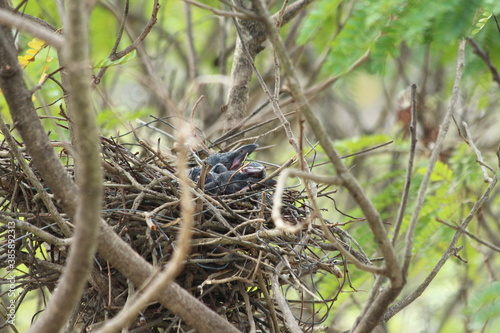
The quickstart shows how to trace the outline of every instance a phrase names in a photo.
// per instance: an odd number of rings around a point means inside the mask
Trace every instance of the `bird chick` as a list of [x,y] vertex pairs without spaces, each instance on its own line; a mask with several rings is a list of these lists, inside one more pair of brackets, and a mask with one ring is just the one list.
[[[250,144],[241,147],[233,151],[222,153],[218,153],[211,155],[205,159],[205,162],[214,167],[219,164],[221,165],[219,168],[220,171],[215,173],[220,173],[224,172],[220,168],[224,167],[228,170],[235,170],[239,168],[245,159],[247,155],[253,152],[259,145],[254,144]],[[191,180],[196,181],[199,177],[201,173],[201,167],[197,166],[192,168],[188,170],[188,176]],[[204,183],[208,183],[207,179]]]
[[[237,170],[231,170],[220,173],[215,180],[206,184],[205,189],[206,192],[219,195],[226,194],[233,194],[246,189],[264,179],[266,175],[265,168],[262,164],[255,162],[251,162]],[[272,185],[276,182],[270,179],[269,184],[266,182],[267,185]]]

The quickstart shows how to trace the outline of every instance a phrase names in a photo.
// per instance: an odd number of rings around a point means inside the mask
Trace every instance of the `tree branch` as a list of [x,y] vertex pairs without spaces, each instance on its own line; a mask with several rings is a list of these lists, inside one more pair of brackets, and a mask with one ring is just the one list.
[[85,2],[74,1],[67,4],[66,35],[72,37],[65,40],[63,52],[67,74],[69,97],[68,95],[69,109],[78,111],[73,112],[73,118],[75,133],[75,154],[76,178],[78,185],[74,240],[69,252],[66,268],[60,278],[58,287],[53,294],[45,310],[28,332],[56,332],[60,330],[69,318],[79,301],[93,265],[93,259],[97,248],[102,200],[102,175],[100,153],[100,145],[95,116],[91,103],[90,88],[88,81],[90,74],[88,32],[88,13]]
[[490,57],[489,54],[482,50],[481,47],[477,44],[475,40],[471,38],[466,38],[467,42],[472,46],[473,50],[474,53],[480,57],[487,66],[491,73],[493,81],[495,81],[500,87],[500,76],[496,67],[492,62]]
[[270,277],[271,283],[271,289],[272,287],[274,297],[278,307],[281,309],[287,326],[287,332],[298,333],[304,332],[298,325],[297,321],[289,307],[279,286],[280,286],[277,275],[273,273]]
[[416,134],[417,130],[417,119],[416,115],[417,109],[417,86],[414,84],[412,84],[411,89],[411,119],[410,128],[409,128],[411,137],[410,142],[410,154],[408,160],[408,165],[406,171],[405,183],[400,204],[399,207],[394,229],[394,233],[392,241],[393,246],[396,243],[406,210],[410,189],[412,174],[417,142],[418,142]]
[[[22,71],[19,67],[15,52],[11,31],[8,27],[2,26],[0,30],[0,85],[8,104],[15,126],[21,135],[33,160],[33,164],[55,196],[58,203],[67,214],[74,220],[76,211],[76,198],[77,188],[65,170],[52,147],[33,105],[30,94],[22,77]],[[175,283],[173,283],[159,295],[159,301],[166,307],[198,331],[208,333],[215,332],[239,332],[236,328]],[[100,220],[101,224],[101,234],[98,251],[101,256],[107,260],[138,287],[147,280],[153,271],[153,267],[118,236],[104,221]],[[6,0],[0,0],[0,4],[4,4]]]
[[173,280],[181,271],[184,265],[185,260],[190,247],[190,243],[192,232],[193,217],[195,212],[191,195],[187,168],[187,154],[186,143],[190,135],[190,128],[187,126],[181,126],[178,134],[179,142],[178,169],[182,193],[181,198],[181,215],[183,223],[175,248],[174,255],[162,273],[156,275],[150,283],[146,286],[141,295],[136,295],[131,303],[129,303],[112,319],[106,323],[98,332],[101,333],[115,332],[121,329],[126,329],[138,314],[152,301],[158,299],[158,295],[171,284]]
[[63,37],[54,33],[55,32],[48,29],[44,26],[40,24],[34,23],[28,20],[22,15],[16,14],[3,5],[0,5],[0,23],[4,24],[4,25],[16,27],[18,29],[26,32],[42,40],[58,49],[62,49],[64,41]]
[[411,255],[413,248],[413,244],[414,234],[418,220],[425,198],[426,193],[434,167],[438,159],[452,119],[452,115],[456,107],[459,95],[459,88],[462,77],[465,64],[465,42],[463,39],[459,44],[458,56],[455,80],[447,112],[440,126],[440,129],[436,143],[431,155],[427,169],[421,184],[419,188],[416,200],[416,205],[412,215],[406,238],[405,259],[404,257],[403,273],[406,278],[408,272],[411,261]]
[[498,180],[495,176],[484,193],[474,205],[467,216],[463,221],[457,230],[447,249],[431,272],[427,277],[422,284],[421,284],[409,295],[389,308],[384,316],[384,320],[386,321],[413,302],[416,299],[425,291],[450,256],[456,254],[457,251],[456,244],[466,229],[469,224],[476,215],[478,211],[483,205],[486,202],[497,183]]
[[283,68],[283,72],[287,80],[291,93],[305,118],[309,123],[323,149],[337,172],[337,176],[342,180],[343,186],[347,188],[365,215],[379,247],[385,259],[387,276],[391,279],[391,286],[378,296],[374,303],[366,312],[366,316],[358,327],[353,328],[355,332],[370,332],[381,317],[389,304],[398,295],[404,284],[404,279],[401,273],[400,265],[393,246],[387,235],[380,216],[370,200],[358,182],[350,173],[343,163],[340,155],[333,146],[320,120],[311,109],[295,72],[290,58],[273,21],[270,17],[262,0],[253,0],[252,2],[265,23],[268,37],[274,48]]
[[[233,126],[235,121],[243,118],[246,112],[250,83],[252,75],[252,69],[250,63],[263,48],[262,44],[267,38],[263,22],[256,20],[237,19],[233,18],[240,28],[242,32],[237,40],[233,61],[233,66],[231,72],[231,85],[227,101],[227,114],[228,124],[225,126],[229,129]],[[282,17],[281,26],[287,23],[296,16],[309,4],[314,0],[303,0],[288,6]],[[233,0],[234,6],[244,7],[245,2],[241,0]],[[248,51],[249,60],[242,44],[244,43]]]

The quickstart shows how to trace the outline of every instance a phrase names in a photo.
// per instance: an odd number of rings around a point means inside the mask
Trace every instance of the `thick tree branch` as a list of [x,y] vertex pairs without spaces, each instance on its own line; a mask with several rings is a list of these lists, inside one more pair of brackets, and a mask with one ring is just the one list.
[[75,188],[72,180],[62,166],[59,159],[55,153],[47,135],[40,122],[31,100],[31,95],[23,79],[22,70],[19,65],[15,51],[14,41],[9,27],[3,26],[0,29],[0,86],[10,109],[15,128],[20,132],[25,142],[28,151],[34,158],[34,163],[37,170],[54,170],[54,172],[47,172],[43,178],[50,186],[51,190],[55,193],[56,201],[64,207],[71,207],[74,211],[65,211],[70,215],[74,215],[76,206]]
[[194,203],[191,198],[187,166],[187,158],[188,154],[186,142],[190,136],[190,127],[186,126],[181,126],[178,135],[179,140],[178,171],[181,182],[181,207],[182,227],[171,259],[163,271],[155,276],[144,289],[141,294],[134,297],[132,302],[128,302],[124,308],[112,319],[105,324],[98,332],[100,333],[115,332],[121,329],[126,329],[143,309],[152,301],[158,300],[158,295],[171,284],[173,280],[181,271],[184,266],[185,259],[189,251],[192,232],[193,217],[195,213]]
[[331,162],[337,171],[337,175],[341,180],[342,184],[348,189],[364,212],[369,222],[375,237],[386,260],[388,270],[391,277],[397,284],[402,286],[403,281],[399,275],[399,264],[393,248],[386,234],[380,217],[374,206],[366,195],[357,181],[350,173],[343,163],[340,155],[333,146],[321,122],[311,109],[298,80],[293,65],[274,23],[269,16],[265,7],[260,0],[254,0],[253,2],[266,25],[269,38],[274,47],[279,59],[292,94],[302,113],[309,123],[317,138]]
[[[243,118],[246,112],[249,95],[249,91],[252,74],[252,68],[250,63],[263,48],[262,44],[267,38],[263,22],[255,19],[250,20],[246,19],[235,19],[242,32],[240,38],[237,39],[236,48],[234,53],[233,66],[231,72],[231,85],[227,102],[227,115],[228,122],[227,127],[228,129],[235,125],[237,121]],[[281,26],[287,23],[296,16],[309,4],[314,0],[299,1],[288,6],[286,10],[282,15]],[[245,8],[245,2],[241,0],[233,0],[233,4],[237,7]],[[244,43],[248,51],[248,55],[242,44]],[[247,59],[249,54],[251,60]],[[245,38],[242,41],[241,37]]]
[[[0,85],[9,106],[15,126],[21,135],[33,160],[34,165],[52,191],[63,210],[74,220],[77,209],[76,200],[77,187],[67,173],[53,149],[34,108],[29,91],[22,77],[22,72],[18,64],[10,28],[3,26],[0,29]],[[173,283],[159,295],[159,300],[163,305],[176,314],[199,332],[239,332],[235,327],[204,305],[194,297],[175,283]],[[153,272],[153,267],[118,236],[105,222],[101,220],[101,234],[98,251],[101,256],[109,262],[137,286],[142,285],[150,276]],[[0,0],[0,4],[4,4],[4,1]]]
[[291,92],[301,112],[309,123],[317,138],[335,169],[338,177],[342,180],[343,186],[347,188],[365,215],[381,252],[385,259],[386,273],[392,283],[384,292],[380,294],[372,305],[367,311],[362,325],[354,328],[354,332],[370,332],[380,319],[388,305],[397,297],[404,284],[404,280],[396,253],[387,235],[380,216],[378,212],[358,182],[350,173],[343,163],[340,155],[333,146],[320,120],[311,109],[295,72],[290,58],[273,21],[270,17],[263,1],[253,0],[252,2],[265,23],[269,39],[273,46],[281,64]]
[[68,100],[70,109],[79,111],[73,113],[73,118],[75,133],[75,154],[76,178],[78,186],[76,211],[75,216],[75,230],[74,241],[70,249],[66,267],[60,278],[58,286],[41,316],[29,330],[29,332],[56,332],[60,330],[69,318],[79,301],[90,273],[93,267],[93,259],[97,248],[102,200],[102,174],[100,158],[100,145],[95,116],[91,104],[90,87],[87,80],[90,76],[88,34],[88,13],[84,2],[74,1],[67,4],[66,35],[72,37],[65,40],[63,52],[67,74],[69,95]]
[[16,14],[7,8],[9,7],[0,6],[0,23],[7,26],[11,26],[15,27],[32,35],[42,40],[58,49],[61,49],[64,41],[62,36],[56,34],[52,31],[48,29],[44,26],[40,24],[34,23],[26,19],[23,15]]

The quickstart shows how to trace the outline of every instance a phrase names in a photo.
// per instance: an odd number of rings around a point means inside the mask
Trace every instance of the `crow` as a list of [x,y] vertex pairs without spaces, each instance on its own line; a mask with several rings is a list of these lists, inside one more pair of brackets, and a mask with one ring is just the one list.
[[205,179],[205,184],[211,183],[212,182],[218,178],[220,174],[221,174],[228,171],[228,169],[221,163],[217,163],[217,164],[213,166],[207,174],[206,178]]
[[[217,153],[210,156],[206,158],[205,162],[214,167],[219,164],[218,171],[216,170],[215,175],[229,170],[235,170],[239,168],[245,159],[247,155],[253,152],[259,145],[254,144],[250,144],[241,147],[233,151],[222,153]],[[201,167],[197,166],[192,168],[188,170],[188,176],[191,180],[196,181],[199,177],[201,173]],[[222,166],[226,168],[226,170],[222,170]],[[208,174],[207,178],[212,177]],[[206,178],[205,182],[207,184],[208,182]]]
[[[265,167],[261,164],[256,162],[251,162],[237,170],[231,170],[225,171],[217,175],[216,179],[205,185],[205,191],[212,194],[222,195],[223,194],[233,194],[254,185],[266,177]],[[277,182],[270,180],[265,183],[267,185],[273,185]]]

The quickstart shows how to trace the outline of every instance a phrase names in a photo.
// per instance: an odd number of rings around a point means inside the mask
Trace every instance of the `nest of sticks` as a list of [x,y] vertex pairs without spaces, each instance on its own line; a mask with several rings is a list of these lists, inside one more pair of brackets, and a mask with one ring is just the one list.
[[[284,329],[283,303],[278,302],[278,291],[305,331],[319,330],[337,296],[341,292],[346,280],[342,279],[345,262],[319,226],[311,225],[297,234],[287,234],[275,229],[271,216],[273,189],[266,187],[235,194],[214,196],[204,193],[193,185],[197,206],[191,252],[181,273],[176,279],[177,283],[243,331],[278,332]],[[175,241],[181,224],[179,202],[180,195],[175,176],[175,161],[168,161],[148,145],[139,141],[140,154],[133,152],[113,139],[101,138],[105,176],[103,217],[130,246],[148,261],[157,267],[167,263],[175,250]],[[51,291],[55,288],[66,259],[68,246],[58,225],[35,189],[34,181],[43,183],[34,170],[35,179],[29,176],[5,140],[0,147],[0,204],[1,234],[6,235],[6,222],[16,223],[16,264],[18,272],[16,288],[20,290],[16,303],[21,304],[29,291],[38,289],[43,296],[45,288]],[[74,326],[84,331],[115,315],[123,306],[134,289],[123,275],[97,255],[94,269],[74,319]],[[158,304],[153,304],[144,311],[131,328],[131,332],[168,332],[188,329],[177,316]],[[293,225],[306,224],[311,212],[303,192],[293,189],[284,189],[282,212],[283,219]],[[327,295],[322,295],[318,290],[323,280],[332,281],[332,274],[339,279],[339,287]],[[332,223],[327,230],[345,244],[353,242],[340,228]],[[65,149],[60,149],[60,156],[69,173],[73,173],[72,158]],[[0,244],[0,266],[5,267],[6,247]],[[26,162],[31,160],[21,143],[15,143]],[[352,253],[364,261],[366,257],[346,245]],[[50,189],[45,190],[50,196]]]

